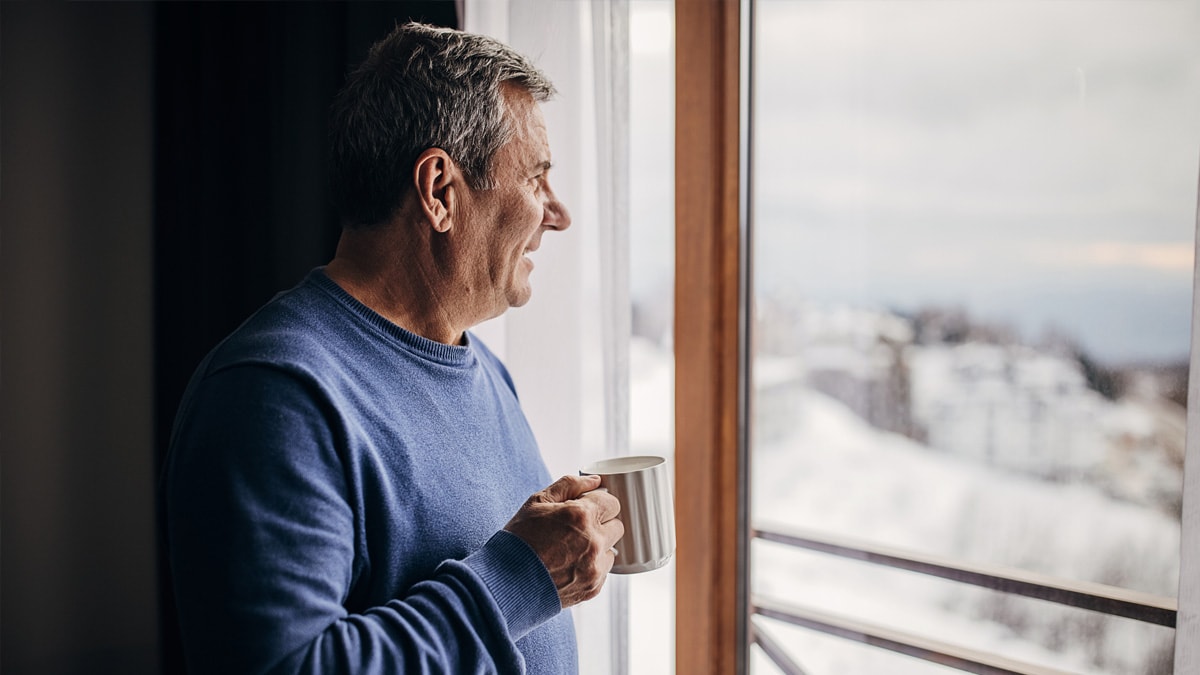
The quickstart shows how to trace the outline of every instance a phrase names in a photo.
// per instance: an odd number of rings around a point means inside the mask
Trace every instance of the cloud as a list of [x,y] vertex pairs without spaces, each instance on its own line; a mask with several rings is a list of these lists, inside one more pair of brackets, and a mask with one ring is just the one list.
[[1137,243],[1113,241],[1101,241],[1087,244],[1077,249],[1052,251],[1040,250],[1033,253],[1032,258],[1040,262],[1060,265],[1090,267],[1101,269],[1112,268],[1136,268],[1173,273],[1192,274],[1194,263],[1194,247],[1189,243]]

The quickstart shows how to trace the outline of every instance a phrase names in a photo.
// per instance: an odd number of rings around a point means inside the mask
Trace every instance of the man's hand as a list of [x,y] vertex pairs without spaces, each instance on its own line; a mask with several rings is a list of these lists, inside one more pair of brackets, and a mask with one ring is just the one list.
[[624,526],[618,518],[620,502],[605,491],[598,491],[600,476],[588,476],[565,476],[543,490],[531,496],[504,528],[524,540],[538,555],[548,570],[558,590],[562,606],[566,608],[595,597],[601,589],[615,558],[614,545],[624,534]]

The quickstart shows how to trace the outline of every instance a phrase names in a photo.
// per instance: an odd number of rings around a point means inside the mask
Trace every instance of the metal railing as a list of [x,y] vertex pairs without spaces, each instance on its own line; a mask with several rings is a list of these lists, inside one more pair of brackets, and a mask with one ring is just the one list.
[[[854,539],[794,528],[771,526],[754,528],[750,534],[753,538],[897,569],[910,571],[1003,592],[1173,628],[1176,624],[1177,604],[1175,599],[1096,583],[1065,580],[1007,567],[969,563],[948,558],[877,545]],[[1063,675],[1062,671],[1020,662],[996,655],[813,609],[780,603],[756,596],[750,600],[752,614],[769,618],[971,672],[989,675]],[[781,671],[788,675],[805,673],[755,622],[753,640]]]
[[795,663],[782,647],[763,629],[759,622],[751,621],[750,633],[753,643],[758,645],[775,665],[786,675],[808,675],[808,673]]

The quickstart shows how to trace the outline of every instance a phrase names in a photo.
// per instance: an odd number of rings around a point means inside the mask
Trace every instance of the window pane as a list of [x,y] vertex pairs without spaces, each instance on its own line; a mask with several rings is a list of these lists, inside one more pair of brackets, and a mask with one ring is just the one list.
[[[673,4],[668,0],[633,0],[629,5],[630,53],[630,288],[633,310],[630,352],[630,453],[637,455],[655,455],[674,458],[674,359],[672,350],[674,255],[674,176],[672,161],[674,154],[674,81]],[[630,675],[661,675],[673,672],[675,566],[673,561],[659,570],[628,576]]]
[[[1200,124],[1200,2],[1014,0],[793,2],[763,0],[755,6],[754,303],[753,518],[977,562],[999,564],[1174,597],[1176,593]],[[1032,601],[1011,601],[906,577],[860,573],[851,561],[780,562],[795,553],[754,546],[752,587],[826,609],[933,631],[946,639],[1071,670],[1108,673],[1169,672],[1170,631]],[[795,644],[797,660],[826,641]],[[864,661],[840,672],[874,672]]]

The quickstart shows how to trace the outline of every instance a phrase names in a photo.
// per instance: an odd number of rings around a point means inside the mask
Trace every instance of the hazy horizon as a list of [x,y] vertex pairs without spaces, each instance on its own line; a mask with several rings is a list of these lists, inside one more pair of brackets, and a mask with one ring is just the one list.
[[[783,292],[811,300],[911,311],[924,306],[961,307],[980,320],[1011,323],[1031,340],[1049,329],[1072,336],[1097,358],[1110,363],[1187,358],[1190,341],[1198,177],[1200,173],[1200,3],[1193,0],[1051,1],[761,1],[756,6],[754,193],[754,285],[762,295]],[[672,270],[671,185],[667,178],[640,179],[655,162],[673,156],[670,101],[669,5],[635,1],[632,26],[634,120],[631,236],[634,297],[646,302],[669,287]]]

